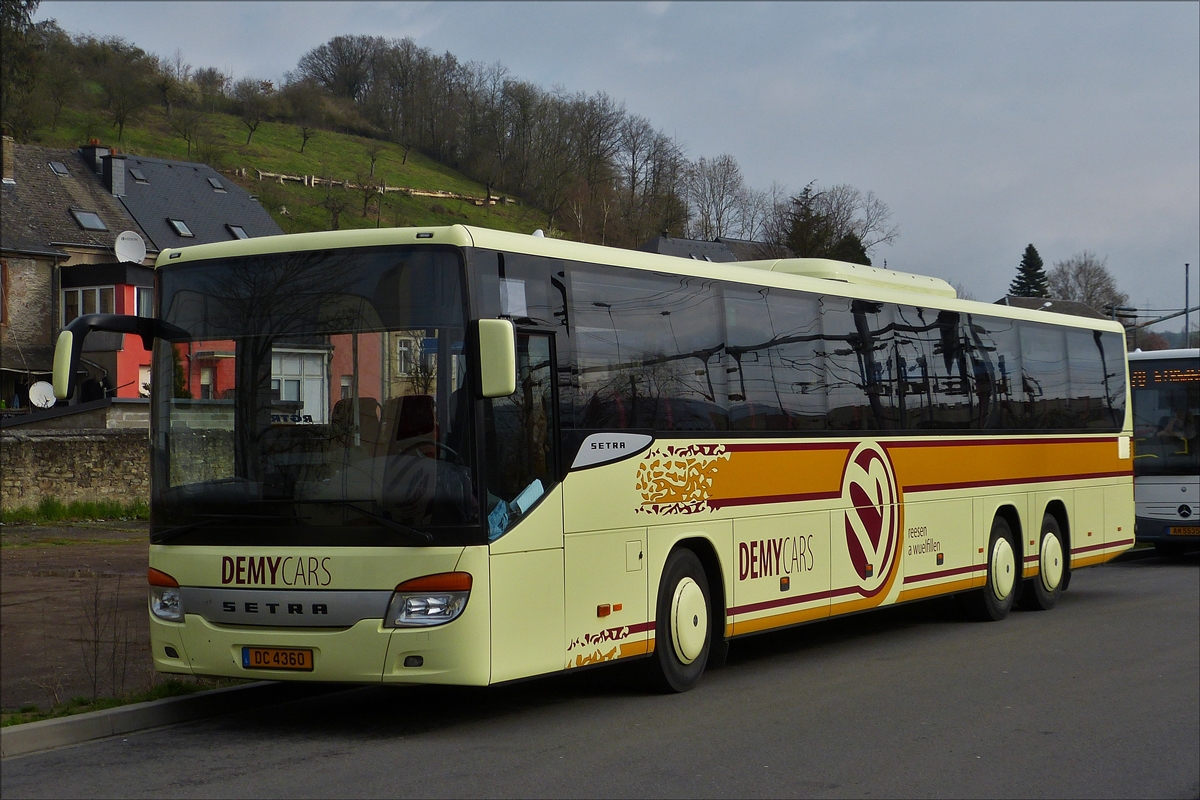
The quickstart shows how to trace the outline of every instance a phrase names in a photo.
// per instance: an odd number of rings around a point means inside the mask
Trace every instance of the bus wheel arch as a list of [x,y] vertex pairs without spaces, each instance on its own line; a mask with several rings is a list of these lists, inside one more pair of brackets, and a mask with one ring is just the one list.
[[986,568],[984,585],[965,596],[966,611],[971,617],[984,621],[998,621],[1005,618],[1017,600],[1022,584],[1021,575],[1022,554],[1020,524],[1015,507],[1002,505],[994,514],[984,555]]
[[694,687],[706,668],[715,640],[724,641],[724,629],[714,626],[715,610],[724,606],[715,599],[724,595],[723,590],[716,590],[720,585],[719,570],[713,581],[701,555],[705,550],[692,542],[680,542],[675,545],[666,558],[655,594],[655,646],[648,666],[651,683],[659,690],[665,692],[684,692]]

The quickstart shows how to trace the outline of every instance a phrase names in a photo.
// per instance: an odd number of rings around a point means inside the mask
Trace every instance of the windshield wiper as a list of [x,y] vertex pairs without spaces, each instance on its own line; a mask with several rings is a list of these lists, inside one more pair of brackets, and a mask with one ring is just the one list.
[[240,514],[203,514],[201,520],[152,534],[151,539],[152,543],[162,543],[178,537],[192,530],[224,520],[255,521],[303,520],[310,518],[280,515]]
[[[429,533],[396,521],[386,516],[358,507],[353,501],[333,500],[305,500],[296,502],[305,502],[344,506],[378,522],[383,526],[391,530],[419,538],[422,541],[427,543],[432,541],[433,536]],[[371,501],[357,501],[361,502],[373,502]]]

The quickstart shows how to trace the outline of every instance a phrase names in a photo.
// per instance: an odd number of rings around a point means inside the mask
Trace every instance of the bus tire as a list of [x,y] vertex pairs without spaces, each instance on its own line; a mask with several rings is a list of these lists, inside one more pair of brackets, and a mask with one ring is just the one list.
[[1062,589],[1066,572],[1065,558],[1062,533],[1057,520],[1052,514],[1046,513],[1043,518],[1038,552],[1039,562],[1039,574],[1028,582],[1032,584],[1023,595],[1023,607],[1035,610],[1048,610],[1054,607]]
[[987,550],[987,569],[985,585],[970,596],[967,602],[970,615],[982,621],[998,621],[1004,619],[1012,608],[1020,584],[1013,535],[1007,522],[1002,516],[996,516],[993,522]]
[[651,682],[662,692],[683,692],[692,689],[705,669],[711,646],[711,601],[707,578],[699,558],[689,549],[680,547],[672,551],[664,566],[658,592],[654,653],[651,662]]

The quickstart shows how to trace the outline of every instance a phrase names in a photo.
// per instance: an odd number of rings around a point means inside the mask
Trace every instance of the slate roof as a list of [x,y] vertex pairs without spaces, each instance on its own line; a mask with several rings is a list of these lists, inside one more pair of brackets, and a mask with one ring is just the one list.
[[[276,235],[284,233],[262,206],[243,189],[207,165],[130,155],[125,160],[125,195],[120,198],[126,209],[140,224],[153,247],[159,250],[235,239],[227,225],[241,226],[250,237]],[[168,219],[182,219],[195,236],[191,237],[180,236],[170,225]],[[139,170],[146,178],[145,184],[135,179],[131,170]],[[218,181],[224,190],[215,189],[209,178]]]
[[1108,317],[1082,302],[1049,298],[1037,298],[1013,296],[1009,295],[996,301],[995,304],[1034,310],[1039,310],[1045,306],[1046,311],[1073,315],[1090,318],[1109,319]]
[[662,235],[650,240],[639,247],[638,250],[648,252],[712,262],[732,262],[738,260],[728,245],[722,242],[714,242],[681,238],[675,238]]
[[[15,183],[4,183],[2,190],[3,212],[0,217],[0,245],[6,251],[46,255],[67,256],[63,246],[95,247],[111,251],[117,235],[124,230],[142,232],[120,202],[104,189],[100,179],[85,163],[78,150],[74,150],[15,144],[13,152],[13,175]],[[71,209],[93,211],[107,225],[108,231],[91,231],[83,229],[71,214]],[[50,162],[61,162],[67,169],[67,176],[57,175],[50,167]]]
[[750,261],[792,257],[791,252],[783,245],[774,245],[764,242],[726,237],[716,237],[715,241],[727,245],[730,250],[738,261]]

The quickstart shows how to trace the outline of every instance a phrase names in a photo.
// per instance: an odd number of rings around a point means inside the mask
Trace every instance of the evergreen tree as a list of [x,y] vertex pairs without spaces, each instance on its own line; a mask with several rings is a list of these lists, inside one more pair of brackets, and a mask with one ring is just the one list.
[[1048,279],[1043,267],[1043,261],[1033,244],[1029,244],[1025,250],[1016,276],[1010,285],[1009,292],[1012,296],[1023,297],[1034,297],[1043,298],[1048,297]]

